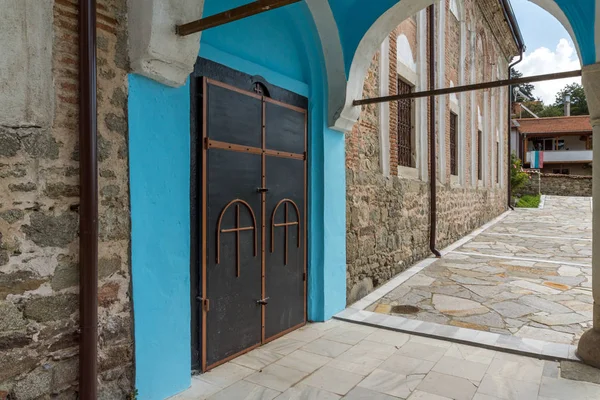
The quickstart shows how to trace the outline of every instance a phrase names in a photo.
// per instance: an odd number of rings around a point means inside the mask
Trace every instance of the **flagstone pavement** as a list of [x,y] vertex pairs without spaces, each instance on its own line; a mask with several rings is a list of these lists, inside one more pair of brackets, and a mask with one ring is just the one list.
[[549,197],[545,201],[543,209],[519,209],[506,215],[503,219],[437,260],[369,306],[366,310],[413,319],[558,343],[576,344],[581,336],[592,324],[591,259],[592,248],[591,235],[591,198],[577,197]]
[[[310,324],[210,371],[193,377],[191,387],[170,400],[321,400],[340,399],[397,400],[600,400],[600,385],[563,379],[559,363],[490,349],[339,320],[331,320],[324,323]],[[497,222],[465,238],[444,252],[443,258],[426,260],[425,266],[404,273],[408,278],[396,277],[400,285],[382,288],[385,292],[371,300],[377,291],[338,315],[360,315],[356,320],[375,321],[401,317],[414,319],[415,326],[428,323],[464,333],[482,331],[479,335],[488,335],[507,334],[520,335],[527,344],[557,342],[570,350],[591,323],[591,202],[589,198],[547,197],[543,209],[515,211],[507,214]],[[376,311],[381,318],[365,317],[363,309]],[[542,356],[539,348],[535,354]]]
[[394,400],[398,399],[421,400],[595,400],[600,399],[600,385],[560,378],[560,363],[519,356],[501,352],[335,320],[324,323],[311,324],[206,373],[192,377],[191,388],[170,400],[332,400],[336,399],[359,400]]

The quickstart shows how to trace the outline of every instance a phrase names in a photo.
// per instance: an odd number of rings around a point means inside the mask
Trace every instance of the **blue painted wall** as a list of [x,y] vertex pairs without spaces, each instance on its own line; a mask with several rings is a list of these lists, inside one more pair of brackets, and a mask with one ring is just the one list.
[[190,146],[190,124],[189,85],[174,89],[136,75],[129,75],[129,146],[131,213],[131,241],[135,342],[136,387],[139,391],[139,399],[162,399],[190,386],[190,278],[189,274],[190,254],[189,208],[190,166],[189,162]]
[[[189,387],[191,362],[189,250],[189,147],[190,121],[189,86],[173,89],[132,74],[129,79],[130,163],[132,223],[132,268],[136,353],[136,385],[141,400],[163,399]],[[326,75],[321,45],[311,14],[304,2],[207,31],[202,35],[200,56],[249,74],[259,74],[271,83],[309,98],[309,270],[308,307],[310,320],[323,321],[342,310],[346,305],[345,207],[345,168],[344,135],[326,128],[324,116],[327,92]],[[247,2],[210,0],[205,5],[207,15]]]
[[584,65],[588,65],[596,63],[595,30],[596,0],[554,0],[564,12],[571,24],[580,48],[581,55]]

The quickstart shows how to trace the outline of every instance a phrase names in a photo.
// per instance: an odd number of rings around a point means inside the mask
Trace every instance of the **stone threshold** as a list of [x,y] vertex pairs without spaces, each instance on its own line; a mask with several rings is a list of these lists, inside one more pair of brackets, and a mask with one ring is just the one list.
[[[400,316],[376,313],[364,310],[397,287],[435,262],[438,259],[432,256],[421,261],[392,279],[372,292],[368,295],[334,316],[333,318],[348,322],[437,339],[526,356],[553,361],[581,361],[576,354],[577,346],[567,344],[550,342],[484,331],[446,325],[406,318]],[[440,251],[442,257],[450,253],[471,240],[507,217],[513,211],[507,211],[498,217],[485,224],[459,240]]]
[[348,308],[334,316],[334,319],[394,331],[420,336],[463,344],[530,357],[552,361],[571,361],[582,362],[576,354],[577,346],[518,337],[490,332],[452,326],[410,319],[399,316],[383,314],[352,308]]

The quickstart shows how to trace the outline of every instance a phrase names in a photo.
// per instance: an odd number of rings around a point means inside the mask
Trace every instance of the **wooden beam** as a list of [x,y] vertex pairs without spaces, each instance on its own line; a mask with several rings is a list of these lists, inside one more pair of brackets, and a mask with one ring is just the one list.
[[567,72],[547,74],[520,78],[509,79],[468,85],[449,88],[439,89],[403,94],[357,100],[353,100],[353,105],[356,106],[394,101],[451,94],[479,90],[529,83],[553,80],[576,77],[582,76],[582,70],[576,70]]
[[258,0],[248,4],[235,8],[207,17],[181,25],[176,26],[176,33],[181,36],[185,36],[203,31],[215,27],[245,18],[271,10],[299,2],[302,0]]

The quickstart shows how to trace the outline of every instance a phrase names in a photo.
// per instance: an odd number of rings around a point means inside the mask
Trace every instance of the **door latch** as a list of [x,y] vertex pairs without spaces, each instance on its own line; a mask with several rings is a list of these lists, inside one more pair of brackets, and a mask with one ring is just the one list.
[[257,188],[257,192],[260,193],[264,193],[269,191],[269,189],[267,188]]
[[268,299],[269,301],[270,297],[266,297],[266,298],[258,300],[255,302],[259,305],[267,305],[268,303]]
[[199,296],[196,298],[202,305],[202,307],[203,311],[208,312],[210,308],[210,306],[209,299],[207,299],[203,298]]

